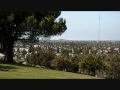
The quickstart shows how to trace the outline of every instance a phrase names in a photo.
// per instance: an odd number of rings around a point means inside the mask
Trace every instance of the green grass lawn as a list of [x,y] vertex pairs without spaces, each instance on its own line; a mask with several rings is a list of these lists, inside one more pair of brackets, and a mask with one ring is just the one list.
[[80,74],[68,72],[54,70],[42,68],[33,67],[25,66],[16,65],[8,64],[0,64],[0,79],[103,79],[101,78],[95,77],[87,75]]

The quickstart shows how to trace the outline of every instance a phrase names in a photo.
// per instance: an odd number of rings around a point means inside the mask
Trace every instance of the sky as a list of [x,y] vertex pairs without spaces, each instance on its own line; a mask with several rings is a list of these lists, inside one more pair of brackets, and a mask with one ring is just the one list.
[[[100,36],[100,40],[120,40],[120,11],[62,11],[60,16],[58,18],[62,17],[62,18],[66,20],[67,29],[61,36],[57,36],[51,37],[51,40],[65,39],[68,40],[98,40],[99,34]],[[100,20],[99,22],[99,18],[100,16]],[[100,34],[99,32],[100,29]]]

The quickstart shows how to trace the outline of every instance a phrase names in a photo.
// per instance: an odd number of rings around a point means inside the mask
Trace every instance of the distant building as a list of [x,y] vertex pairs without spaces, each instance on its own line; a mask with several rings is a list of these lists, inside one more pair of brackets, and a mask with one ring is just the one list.
[[4,57],[5,55],[1,53],[0,54],[0,59],[4,59]]

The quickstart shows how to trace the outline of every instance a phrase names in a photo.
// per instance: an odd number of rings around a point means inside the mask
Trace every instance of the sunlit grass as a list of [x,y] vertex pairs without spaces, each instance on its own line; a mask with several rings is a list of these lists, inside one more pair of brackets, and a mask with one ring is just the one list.
[[95,77],[87,75],[80,74],[68,72],[53,70],[50,69],[40,68],[33,67],[23,66],[8,64],[0,64],[0,79],[101,79],[103,78]]

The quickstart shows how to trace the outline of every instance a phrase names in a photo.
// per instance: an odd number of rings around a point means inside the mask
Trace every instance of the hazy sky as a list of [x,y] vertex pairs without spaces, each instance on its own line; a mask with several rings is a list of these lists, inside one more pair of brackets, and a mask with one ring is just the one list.
[[60,17],[64,17],[62,18],[66,19],[67,30],[60,36],[57,36],[50,38],[54,40],[60,39],[75,40],[98,40],[99,23],[99,15],[101,19],[100,20],[100,40],[120,40],[120,11],[62,11]]

